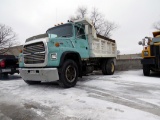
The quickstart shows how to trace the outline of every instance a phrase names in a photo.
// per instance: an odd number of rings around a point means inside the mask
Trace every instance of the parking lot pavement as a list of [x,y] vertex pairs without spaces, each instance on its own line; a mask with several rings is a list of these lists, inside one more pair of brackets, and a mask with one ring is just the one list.
[[60,120],[58,119],[67,120],[82,120],[87,119],[95,120],[99,119],[104,120],[138,120],[142,119],[149,120],[160,120],[160,81],[159,79],[160,75],[156,74],[152,74],[151,77],[146,77],[142,75],[142,70],[136,70],[132,71],[127,71],[117,72],[113,75],[109,76],[105,76],[97,73],[87,76],[80,78],[76,87],[68,89],[60,88],[56,82],[50,83],[44,83],[37,85],[29,85],[25,84],[19,75],[10,76],[9,78],[3,79],[0,80],[0,120],[54,120]]

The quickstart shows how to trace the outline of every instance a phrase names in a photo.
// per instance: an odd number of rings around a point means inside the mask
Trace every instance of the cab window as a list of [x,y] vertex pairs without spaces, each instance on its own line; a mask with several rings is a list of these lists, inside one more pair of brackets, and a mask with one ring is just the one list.
[[84,29],[81,28],[77,26],[75,26],[76,39],[77,38],[82,39],[86,39],[86,38],[85,34]]

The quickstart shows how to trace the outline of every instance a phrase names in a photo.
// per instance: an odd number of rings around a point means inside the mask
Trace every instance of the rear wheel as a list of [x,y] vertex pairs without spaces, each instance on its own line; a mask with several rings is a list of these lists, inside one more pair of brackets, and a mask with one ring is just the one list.
[[8,73],[1,73],[0,76],[2,78],[8,78]]
[[150,65],[144,64],[143,67],[143,72],[144,76],[149,76],[150,74]]
[[3,76],[4,78],[8,78],[8,73],[4,73]]
[[65,61],[60,69],[59,74],[59,80],[58,82],[61,87],[70,88],[70,87],[74,87],[76,85],[78,77],[78,68],[76,63],[72,60],[69,59]]
[[36,81],[24,80],[24,82],[25,82],[29,85],[40,84],[42,82],[40,81]]
[[107,61],[106,59],[104,62],[103,60],[102,67],[102,73],[105,75],[113,75],[115,70],[115,66],[113,60],[109,60]]

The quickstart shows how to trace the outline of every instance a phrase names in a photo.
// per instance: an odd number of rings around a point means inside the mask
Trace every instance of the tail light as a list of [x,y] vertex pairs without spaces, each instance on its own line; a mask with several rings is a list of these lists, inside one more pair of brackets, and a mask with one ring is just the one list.
[[3,59],[0,63],[0,67],[4,68],[5,66],[5,61]]

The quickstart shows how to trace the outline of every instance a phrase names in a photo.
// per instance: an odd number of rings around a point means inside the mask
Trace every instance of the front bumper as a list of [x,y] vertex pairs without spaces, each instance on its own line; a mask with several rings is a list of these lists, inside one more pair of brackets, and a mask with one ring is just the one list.
[[142,59],[141,62],[141,64],[155,64],[155,60],[153,59]]
[[38,81],[44,81],[46,82],[59,80],[58,69],[56,68],[19,68],[19,70],[20,74],[23,79],[23,80]]

